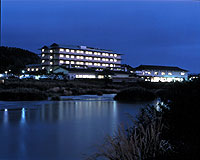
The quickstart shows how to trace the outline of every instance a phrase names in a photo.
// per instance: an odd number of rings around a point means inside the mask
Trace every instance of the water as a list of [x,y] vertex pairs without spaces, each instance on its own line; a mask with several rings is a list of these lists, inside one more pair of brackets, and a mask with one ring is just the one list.
[[64,160],[62,159],[71,160],[76,160],[83,159],[83,154],[89,154],[95,151],[95,145],[102,144],[104,136],[108,134],[112,135],[115,131],[120,123],[127,123],[128,119],[127,113],[128,113],[134,116],[138,113],[140,108],[146,104],[133,104],[119,103],[113,100],[113,95],[95,96],[91,96],[65,97],[61,97],[66,100],[60,101],[51,101],[29,102],[0,102],[0,159],[12,159],[27,160],[31,159],[43,160],[48,159]]

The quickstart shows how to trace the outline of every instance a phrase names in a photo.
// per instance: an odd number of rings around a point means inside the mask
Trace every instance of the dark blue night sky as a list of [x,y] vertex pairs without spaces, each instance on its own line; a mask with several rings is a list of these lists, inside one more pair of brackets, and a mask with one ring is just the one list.
[[37,49],[44,45],[49,45],[54,42],[61,44],[86,45],[99,48],[112,49],[123,54],[124,63],[130,64],[134,67],[141,64],[167,65],[178,66],[182,68],[187,69],[194,73],[200,71],[200,3],[196,2],[161,2],[161,0],[156,2],[142,1],[144,2],[128,1],[81,1],[57,0],[58,1],[40,0],[28,0],[24,1],[12,0],[3,0],[3,45],[23,48],[39,53]]

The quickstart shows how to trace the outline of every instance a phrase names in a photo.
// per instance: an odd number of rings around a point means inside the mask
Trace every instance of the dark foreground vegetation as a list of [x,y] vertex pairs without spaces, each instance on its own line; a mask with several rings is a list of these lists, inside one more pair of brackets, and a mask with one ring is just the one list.
[[[131,127],[126,128],[124,127],[120,127],[114,136],[108,136],[106,139],[104,144],[98,148],[98,152],[90,157],[89,159],[97,159],[100,157],[110,160],[171,160],[196,160],[200,158],[199,154],[200,138],[200,123],[199,119],[200,111],[200,82],[198,79],[197,81],[180,83],[162,84],[149,84],[151,85],[141,84],[147,89],[149,89],[154,92],[155,95],[160,97],[164,103],[164,105],[160,106],[160,110],[156,110],[155,106],[149,106],[143,109],[142,110],[138,118]],[[127,94],[127,91],[124,93]],[[119,97],[122,98],[123,96]]]
[[21,73],[21,70],[24,69],[27,64],[35,64],[40,63],[40,59],[38,55],[29,51],[18,48],[8,47],[0,47],[0,73],[5,73],[3,72],[11,70],[13,74],[14,73],[16,74]]
[[[39,80],[41,81],[35,80],[5,80],[5,83],[0,84],[0,100],[39,100],[46,99],[49,97],[53,100],[59,100],[61,95],[62,96],[83,95],[90,94],[94,95],[111,94],[116,93],[122,88],[124,84],[113,84],[112,82],[105,80],[80,80],[70,81],[48,80]],[[27,93],[27,95],[23,94]]]
[[48,98],[47,94],[46,93],[33,88],[28,88],[30,89],[24,88],[14,88],[16,89],[12,89],[0,90],[0,100],[9,101],[29,101],[40,100],[44,100]]

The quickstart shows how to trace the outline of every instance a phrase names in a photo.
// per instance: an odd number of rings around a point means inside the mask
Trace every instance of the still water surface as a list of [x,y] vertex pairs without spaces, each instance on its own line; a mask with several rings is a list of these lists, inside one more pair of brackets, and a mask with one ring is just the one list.
[[93,96],[88,95],[84,96],[69,97],[63,101],[51,101],[29,102],[0,102],[0,159],[9,159],[30,160],[34,159],[41,160],[49,159],[64,160],[76,160],[83,159],[83,154],[89,154],[95,150],[94,146],[103,142],[103,138],[108,134],[112,135],[120,123],[127,123],[128,119],[127,113],[128,113],[134,116],[138,113],[141,107],[145,105],[140,103],[134,104],[120,103],[113,100],[113,95]]

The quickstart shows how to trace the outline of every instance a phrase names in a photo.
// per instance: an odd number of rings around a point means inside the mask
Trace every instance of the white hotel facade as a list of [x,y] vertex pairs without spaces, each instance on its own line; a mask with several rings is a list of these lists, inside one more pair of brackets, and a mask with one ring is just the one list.
[[188,71],[184,69],[182,69],[178,67],[167,66],[163,66],[145,65],[141,65],[135,68],[135,73],[139,76],[146,81],[155,82],[173,82],[177,81],[182,82],[180,81],[188,80]]
[[61,46],[55,43],[50,46],[49,47],[45,46],[41,48],[41,61],[42,59],[41,65],[41,69],[45,69],[49,72],[53,71],[56,67],[60,66],[64,66],[67,68],[86,68],[84,69],[91,68],[96,68],[96,71],[100,71],[106,68],[110,68],[112,70],[117,70],[122,67],[121,66],[121,54],[108,50],[93,48],[85,46]]

